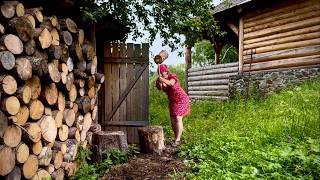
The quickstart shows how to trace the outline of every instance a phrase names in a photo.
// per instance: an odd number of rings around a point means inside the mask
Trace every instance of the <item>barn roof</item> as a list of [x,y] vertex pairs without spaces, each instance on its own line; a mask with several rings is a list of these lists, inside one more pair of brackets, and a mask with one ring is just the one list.
[[218,14],[216,13],[222,12],[229,9],[238,7],[242,5],[252,1],[253,0],[228,0],[230,1],[220,3],[220,4],[216,6],[212,12],[214,14]]

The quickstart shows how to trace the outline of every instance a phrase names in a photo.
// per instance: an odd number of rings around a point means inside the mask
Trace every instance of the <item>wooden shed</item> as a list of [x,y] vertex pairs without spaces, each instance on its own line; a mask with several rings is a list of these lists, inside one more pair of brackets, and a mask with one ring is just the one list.
[[217,6],[213,12],[215,19],[218,20],[223,30],[230,32],[220,41],[224,42],[223,39],[232,39],[231,44],[238,45],[239,59],[239,72],[258,72],[267,70],[269,71],[286,68],[307,67],[320,66],[320,0],[283,0],[277,1],[273,0],[269,1],[257,0],[232,0],[227,3],[223,3]]

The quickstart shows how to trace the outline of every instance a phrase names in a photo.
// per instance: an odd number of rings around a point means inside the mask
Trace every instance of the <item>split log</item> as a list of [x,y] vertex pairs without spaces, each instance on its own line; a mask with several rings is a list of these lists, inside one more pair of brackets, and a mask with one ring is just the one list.
[[32,39],[30,40],[26,43],[24,45],[24,52],[28,55],[30,56],[34,54],[36,48],[36,44],[34,40],[35,39]]
[[48,142],[54,142],[57,135],[57,130],[54,119],[50,116],[43,116],[45,117],[41,118],[40,122],[38,122],[40,125],[42,137]]
[[86,71],[87,65],[86,61],[79,61],[77,64],[77,69],[81,71],[82,72]]
[[17,90],[17,83],[16,81],[12,76],[8,75],[0,75],[0,91],[5,93],[9,95],[10,95],[14,94]]
[[24,105],[20,107],[19,112],[15,115],[16,119],[17,120],[13,123],[20,125],[24,125],[27,121],[29,117],[29,112],[30,114],[28,107],[25,105]]
[[21,178],[21,171],[19,167],[15,166],[13,170],[5,177],[5,180],[20,180]]
[[68,66],[64,63],[62,63],[58,65],[58,67],[59,71],[65,73],[67,76],[68,72]]
[[2,145],[0,145],[0,175],[3,176],[4,176],[10,173],[15,167],[15,160],[16,160],[14,151],[9,147]]
[[30,155],[27,160],[23,165],[22,170],[24,177],[28,179],[32,178],[36,173],[38,169],[38,160],[37,156],[33,155]]
[[89,74],[94,75],[96,73],[97,69],[97,65],[91,62],[87,64],[86,68],[86,72]]
[[3,138],[4,133],[6,129],[8,126],[8,119],[6,115],[1,111],[0,112],[0,138]]
[[[39,140],[38,142],[33,143],[32,148],[32,150],[33,154],[38,155],[39,155],[43,147],[42,144],[43,143]],[[40,130],[39,132],[41,133]]]
[[78,104],[74,103],[72,110],[76,113],[74,114],[78,113]]
[[[16,11],[16,7],[18,3],[17,1],[5,1],[3,2],[2,3],[1,8],[1,12],[3,16],[4,17],[8,19],[12,18],[15,15]],[[19,12],[19,16],[20,14],[22,12]]]
[[63,115],[62,111],[56,110],[52,112],[52,115],[55,121],[57,129],[58,128],[60,128],[62,126],[63,122]]
[[18,99],[14,96],[11,96],[1,99],[1,109],[11,115],[16,115],[19,111],[20,107],[20,103]]
[[56,67],[53,63],[49,63],[48,66],[48,67],[50,78],[53,82],[58,83],[61,79],[60,74],[58,68],[59,67]]
[[84,96],[86,92],[84,88],[80,88],[78,91],[79,96],[83,97]]
[[62,39],[66,45],[71,46],[73,41],[72,36],[69,31],[61,31],[60,34],[60,39]]
[[70,58],[68,58],[67,63],[66,61],[69,72],[73,71],[74,67],[74,64],[72,59]]
[[65,108],[65,97],[63,93],[61,92],[59,92],[58,95],[58,103],[57,101],[58,110],[62,111],[63,112]]
[[75,22],[71,19],[69,18],[65,18],[67,19],[63,19],[59,20],[60,28],[63,30],[67,30],[73,33],[77,33],[77,26]]
[[82,49],[83,53],[87,60],[91,60],[90,61],[94,59],[95,53],[95,51],[93,47],[90,43],[86,42],[84,42],[83,46],[82,44]]
[[18,127],[14,125],[9,125],[6,129],[4,133],[3,138],[4,144],[10,147],[14,147],[18,146],[21,141],[22,134],[22,130]]
[[52,178],[56,180],[64,180],[64,178],[65,174],[63,169],[61,168],[58,169],[54,172],[52,174]]
[[115,148],[125,151],[128,149],[127,138],[124,132],[120,131],[109,132],[99,131],[101,132],[94,133],[92,137],[92,143],[97,149],[94,150],[97,152],[94,152],[94,161],[101,161],[103,151],[108,150]]
[[13,54],[9,51],[2,51],[4,52],[0,52],[0,68],[2,68],[6,70],[10,70],[14,68],[15,64],[15,58]]
[[55,169],[59,169],[60,168],[63,161],[63,155],[61,151],[56,151],[54,154],[53,158],[54,162],[54,167]]
[[31,62],[27,59],[23,57],[19,58],[16,59],[15,71],[18,77],[23,80],[27,80],[31,78],[32,76],[32,66]]
[[73,123],[74,125],[75,118],[75,114],[73,110],[71,109],[65,109],[63,114],[65,123],[66,124],[70,127],[72,127]]
[[37,26],[36,25],[35,19],[32,15],[28,14],[25,14],[24,17],[25,17],[29,20],[32,25],[33,29]]
[[82,88],[83,88],[85,84],[85,80],[81,79],[78,79],[74,81],[74,83],[77,87]]
[[53,105],[56,104],[58,97],[58,91],[56,86],[55,83],[50,83],[50,84],[46,86],[44,91],[45,97],[46,100],[49,105]]
[[89,130],[90,131],[94,133],[100,132],[102,129],[100,124],[92,124]]
[[26,160],[27,162],[27,160],[29,156],[29,150],[28,146],[24,143],[21,143],[17,146],[16,151],[16,158],[18,163],[24,163]]
[[8,34],[3,36],[2,35],[0,45],[5,45],[6,49],[14,54],[21,54],[23,51],[23,46],[22,42],[19,38],[18,36],[12,34]]
[[[74,85],[73,81],[74,83],[74,76],[72,72],[71,72],[67,75],[66,88],[68,91],[71,91],[72,87],[74,89],[72,90],[73,92],[71,92],[71,95],[74,96],[70,99],[73,99],[75,95],[74,92],[76,89],[75,89]],[[70,94],[69,95],[70,97]]]
[[52,116],[52,111],[50,107],[45,107],[44,112],[45,115],[49,115]]
[[[87,93],[89,98],[92,99],[95,97],[96,93],[95,87],[91,87],[88,91]],[[92,104],[92,103],[91,102],[91,104]]]
[[76,100],[77,96],[77,90],[75,85],[73,84],[72,83],[69,93],[69,99],[72,103],[73,102]]
[[78,44],[81,45],[83,44],[84,40],[84,33],[83,29],[79,29],[78,34],[78,39],[77,37],[78,41]]
[[98,107],[99,106],[95,105],[92,111],[92,117],[93,121],[96,121],[96,119],[98,116]]
[[58,45],[51,45],[48,49],[48,54],[50,58],[55,59],[60,59],[62,52],[61,47]]
[[48,29],[44,28],[41,32],[38,39],[39,39],[40,44],[42,49],[46,49],[46,48],[50,47],[50,46],[52,43],[52,36]]
[[69,128],[68,137],[70,139],[76,139],[79,143],[80,139],[80,133],[78,129],[79,128],[74,127],[70,127],[72,128]]
[[55,168],[53,164],[49,164],[46,168],[46,171],[51,175],[55,170]]
[[67,45],[65,44],[61,44],[60,46],[62,51],[61,58],[62,61],[66,63],[67,63],[68,66],[68,62],[67,62],[69,58],[69,49]]
[[50,32],[51,31],[53,27],[50,21],[51,20],[45,19],[44,20],[44,21],[40,23],[40,26],[39,27],[43,29],[45,29],[45,28]]
[[0,24],[0,33],[3,34],[5,33],[5,29],[1,23]]
[[67,140],[68,138],[69,127],[66,125],[62,125],[59,129],[58,135],[60,140],[63,141]]
[[31,89],[31,99],[33,100],[38,99],[39,96],[41,92],[41,87],[40,78],[37,76],[32,76],[32,78],[27,81],[26,80],[26,85],[30,87]]
[[62,71],[60,75],[61,77],[61,82],[64,84],[68,83],[67,82],[67,74],[63,72]]
[[87,113],[89,112],[91,108],[90,103],[90,98],[88,96],[85,96],[77,98],[76,103],[77,103],[79,108],[83,113]]
[[95,73],[97,74],[93,74],[95,75],[95,79],[97,83],[102,84],[104,82],[105,78],[104,74],[99,73]]
[[71,47],[71,52],[73,52],[73,56],[75,57],[80,61],[85,61],[84,56],[83,58],[82,48],[80,44],[78,43],[80,42],[74,42]]
[[60,39],[59,34],[56,28],[52,28],[52,31],[51,29],[50,33],[52,37],[52,41],[51,44],[55,46],[59,46],[60,44]]
[[65,142],[63,142],[55,141],[54,144],[53,149],[56,150],[61,151],[62,154],[65,154],[67,151],[67,146]]
[[44,113],[44,106],[41,101],[37,100],[33,100],[29,105],[30,114],[30,118],[34,120],[39,120],[42,116]]
[[58,18],[54,15],[49,17],[44,17],[44,21],[45,20],[51,21],[50,22],[53,27],[57,27],[59,22],[58,23]]
[[139,136],[141,151],[145,153],[154,153],[161,154],[164,149],[165,149],[164,140],[164,135],[163,128],[160,126],[148,126],[146,127],[138,128],[138,132]]
[[52,151],[50,147],[44,146],[46,147],[43,147],[39,155],[38,154],[39,165],[42,166],[47,166],[49,165],[52,158]]
[[24,137],[28,137],[31,141],[35,142],[35,143],[40,141],[41,137],[41,130],[40,126],[36,123],[26,123],[26,124],[22,126],[27,130],[27,134],[22,136]]
[[43,18],[44,19],[41,11],[43,10],[41,7],[39,8],[26,9],[25,12],[27,14],[29,14],[35,17],[36,17],[36,18],[40,23],[43,22]]
[[32,180],[40,180],[47,179],[51,179],[51,176],[49,172],[43,169],[38,169],[37,173],[32,177]]
[[10,20],[7,25],[7,31],[17,34],[22,41],[26,42],[32,39],[34,34],[34,29],[32,24],[26,17],[22,16],[23,17],[16,17]]
[[95,76],[89,76],[88,80],[87,81],[87,88],[89,88],[89,89],[95,86],[96,84],[95,80]]

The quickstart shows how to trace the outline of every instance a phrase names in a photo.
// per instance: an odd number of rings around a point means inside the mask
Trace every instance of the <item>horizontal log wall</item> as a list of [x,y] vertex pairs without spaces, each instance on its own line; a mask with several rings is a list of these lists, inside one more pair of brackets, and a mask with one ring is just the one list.
[[243,57],[243,72],[269,70],[275,70],[281,68],[291,68],[303,66],[306,67],[320,64],[320,1],[313,0],[303,1],[296,0],[298,1],[287,1],[269,8],[255,11],[244,16],[244,24]]
[[191,100],[201,100],[208,99],[223,100],[227,100],[229,95],[228,87],[229,81],[229,77],[238,74],[238,63],[230,63],[226,64],[213,65],[199,68],[192,68],[188,70],[188,93]]

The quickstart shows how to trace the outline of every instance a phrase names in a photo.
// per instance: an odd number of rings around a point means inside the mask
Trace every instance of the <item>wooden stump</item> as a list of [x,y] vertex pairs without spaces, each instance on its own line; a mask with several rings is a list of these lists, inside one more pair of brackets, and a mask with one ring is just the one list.
[[161,154],[161,152],[165,149],[164,140],[164,135],[163,128],[160,126],[148,126],[146,127],[138,128],[139,139],[140,143],[141,152],[148,153],[154,153]]
[[121,131],[109,132],[99,131],[101,132],[94,133],[92,137],[92,141],[94,154],[93,160],[97,162],[102,160],[102,152],[106,150],[114,149],[115,148],[125,151],[128,149],[127,138],[125,133]]

